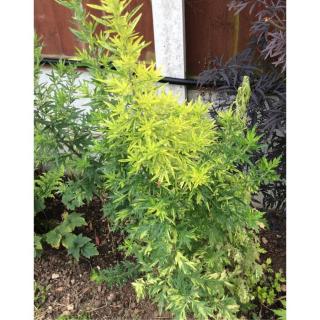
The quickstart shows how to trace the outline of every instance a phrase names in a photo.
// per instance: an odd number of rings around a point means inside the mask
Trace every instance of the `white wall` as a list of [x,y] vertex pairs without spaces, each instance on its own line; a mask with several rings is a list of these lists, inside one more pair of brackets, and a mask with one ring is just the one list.
[[[185,92],[185,98],[189,101],[195,99],[197,99],[199,95],[200,95],[204,102],[208,102],[217,100],[221,99],[221,95],[215,92],[206,93],[201,95],[200,94],[200,91],[195,88],[191,89],[187,89],[183,86],[175,85],[167,85],[169,90],[170,88],[174,93],[179,94],[180,92],[180,87],[184,87],[183,89]],[[51,70],[51,68],[47,66],[41,68],[40,82],[42,83],[46,83],[50,82],[48,74],[50,74]],[[90,76],[88,71],[82,70],[80,72],[79,82],[86,80],[90,80]],[[76,102],[77,103],[75,104],[82,108],[84,107],[82,106],[88,102],[86,99],[82,99]]]

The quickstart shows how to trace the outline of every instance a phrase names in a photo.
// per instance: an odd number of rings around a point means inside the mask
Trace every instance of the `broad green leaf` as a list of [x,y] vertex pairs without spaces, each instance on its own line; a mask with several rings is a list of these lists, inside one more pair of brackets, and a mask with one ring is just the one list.
[[58,249],[60,246],[60,242],[63,236],[54,229],[46,234],[45,238],[47,243],[49,244],[54,248]]
[[81,254],[87,258],[91,258],[90,257],[99,255],[99,253],[96,247],[92,242],[87,242],[81,249]]

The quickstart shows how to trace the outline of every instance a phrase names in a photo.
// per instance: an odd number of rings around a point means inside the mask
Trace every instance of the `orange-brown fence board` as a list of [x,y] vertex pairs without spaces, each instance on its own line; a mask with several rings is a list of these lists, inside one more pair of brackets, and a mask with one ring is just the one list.
[[143,4],[142,11],[141,10],[142,15],[141,19],[136,28],[136,31],[144,36],[144,40],[147,42],[151,42],[149,46],[143,50],[142,55],[142,59],[149,61],[154,60],[155,60],[154,34],[153,28],[152,7],[151,0],[133,0],[127,9],[131,10],[135,7],[140,4]]
[[228,10],[227,6],[228,0],[185,0],[186,56],[187,74],[192,76],[197,75],[204,69],[208,60],[215,56],[222,56],[227,59],[246,47],[249,37],[250,22],[252,18],[247,11],[242,12],[238,17]]
[[[243,49],[246,45],[249,38],[250,21],[254,18],[246,11],[242,12],[238,17],[228,10],[227,5],[228,0],[185,0],[186,53],[186,67],[188,76],[197,76],[205,67],[207,62],[211,57],[218,56],[222,56],[227,59]],[[59,5],[53,0],[35,0],[35,30],[43,39],[44,45],[43,56],[48,57],[71,57],[75,55],[75,48],[81,46],[69,29],[73,26],[71,21],[72,13],[67,9]],[[142,34],[147,42],[152,42],[143,52],[141,58],[145,60],[150,60],[155,58],[154,39],[151,0],[133,0],[129,7],[129,10],[139,4],[143,4],[142,13],[142,17],[135,30]],[[93,3],[97,4],[101,0],[86,0],[86,3]],[[100,11],[93,10],[92,12],[96,15],[100,14]]]
[[69,10],[59,5],[55,1],[49,0],[35,0],[34,10],[35,28],[36,33],[41,37],[44,45],[43,52],[44,56],[56,57],[65,56],[73,56],[75,51],[75,47],[79,46],[75,38],[69,29],[71,22],[72,15]]
[[[35,0],[34,6],[35,30],[40,37],[41,35],[44,46],[43,51],[43,57],[71,57],[75,55],[77,47],[81,47],[81,45],[69,29],[70,27],[74,27],[72,20],[72,14],[70,10],[58,4],[53,0]],[[128,9],[131,9],[139,4],[143,4],[142,13],[142,17],[136,28],[136,31],[142,34],[147,42],[152,42],[142,53],[141,58],[147,60],[154,59],[154,43],[151,0],[133,0]],[[101,2],[98,0],[90,0],[85,2],[97,4]],[[95,10],[91,10],[89,11],[96,15],[100,14],[100,12]]]

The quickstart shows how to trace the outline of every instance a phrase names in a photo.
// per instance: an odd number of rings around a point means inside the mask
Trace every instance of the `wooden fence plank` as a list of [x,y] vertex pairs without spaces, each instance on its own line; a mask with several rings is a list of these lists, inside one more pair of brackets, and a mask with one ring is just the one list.
[[[53,0],[35,0],[34,5],[34,20],[35,30],[38,35],[42,37],[44,45],[43,52],[43,57],[71,57],[75,55],[75,47],[81,47],[81,45],[69,29],[69,28],[74,26],[71,20],[72,14],[69,9],[59,5]],[[151,4],[151,0],[133,0],[128,9],[130,9],[142,3],[143,4],[142,13],[142,17],[136,28],[136,31],[142,34],[147,42],[152,42],[149,46],[143,50],[141,58],[147,60],[154,59],[154,46],[152,13]],[[100,0],[89,0],[85,2],[98,4]],[[99,15],[100,11],[89,9],[94,15]]]
[[245,48],[249,37],[250,22],[252,18],[246,10],[238,17],[228,10],[227,5],[228,0],[185,0],[186,42],[187,75],[192,76],[198,75],[205,67],[208,60],[215,56],[223,56],[225,60]]

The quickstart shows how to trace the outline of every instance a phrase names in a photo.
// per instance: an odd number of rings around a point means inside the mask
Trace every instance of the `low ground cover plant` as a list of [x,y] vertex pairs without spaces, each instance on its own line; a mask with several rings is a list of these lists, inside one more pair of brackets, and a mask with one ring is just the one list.
[[286,320],[286,300],[282,299],[281,301],[280,299],[282,306],[282,308],[281,309],[277,309],[273,310],[274,314],[279,318],[276,319],[281,320]]
[[[79,51],[78,59],[87,66],[92,78],[93,87],[88,83],[81,85],[82,97],[90,98],[90,119],[82,124],[87,133],[79,155],[66,145],[56,149],[64,155],[65,149],[70,154],[62,162],[60,154],[56,165],[47,166],[47,170],[63,170],[64,178],[57,173],[56,178],[43,193],[42,184],[51,174],[45,173],[35,182],[41,196],[51,197],[52,193],[59,192],[70,212],[65,215],[63,221],[45,235],[46,241],[57,247],[61,242],[77,260],[81,254],[87,257],[92,256],[93,245],[78,238],[73,232],[75,228],[84,224],[84,219],[72,211],[81,204],[81,200],[73,206],[64,197],[67,189],[86,178],[93,186],[88,202],[94,193],[105,199],[103,213],[116,229],[121,230],[126,237],[120,249],[137,265],[133,283],[138,299],[149,297],[158,304],[160,309],[169,311],[178,319],[185,319],[191,314],[197,319],[239,319],[242,313],[252,308],[257,285],[263,277],[264,267],[258,258],[263,251],[259,243],[259,231],[266,224],[262,213],[251,206],[252,195],[258,192],[260,185],[278,179],[275,171],[280,159],[253,158],[253,154],[261,148],[255,128],[248,129],[246,110],[250,95],[249,79],[245,76],[234,101],[228,110],[219,111],[215,120],[210,118],[208,110],[210,106],[202,102],[200,98],[196,101],[179,103],[177,97],[167,92],[157,83],[161,76],[155,65],[139,61],[140,52],[146,45],[142,38],[133,31],[139,20],[139,8],[127,13],[128,0],[102,0],[100,5],[88,5],[102,12],[102,17],[91,16],[90,21],[81,0],[57,1],[72,10],[77,26],[74,31],[77,37],[84,42],[86,48]],[[111,286],[121,284],[122,278],[112,272],[117,269],[125,277],[133,277],[125,262],[113,270],[93,274],[93,279],[99,281],[107,279]],[[100,33],[94,33],[98,25],[104,27]],[[45,201],[39,200],[39,207],[43,208]],[[69,132],[65,138],[75,138]],[[98,176],[91,180],[92,171]]]

